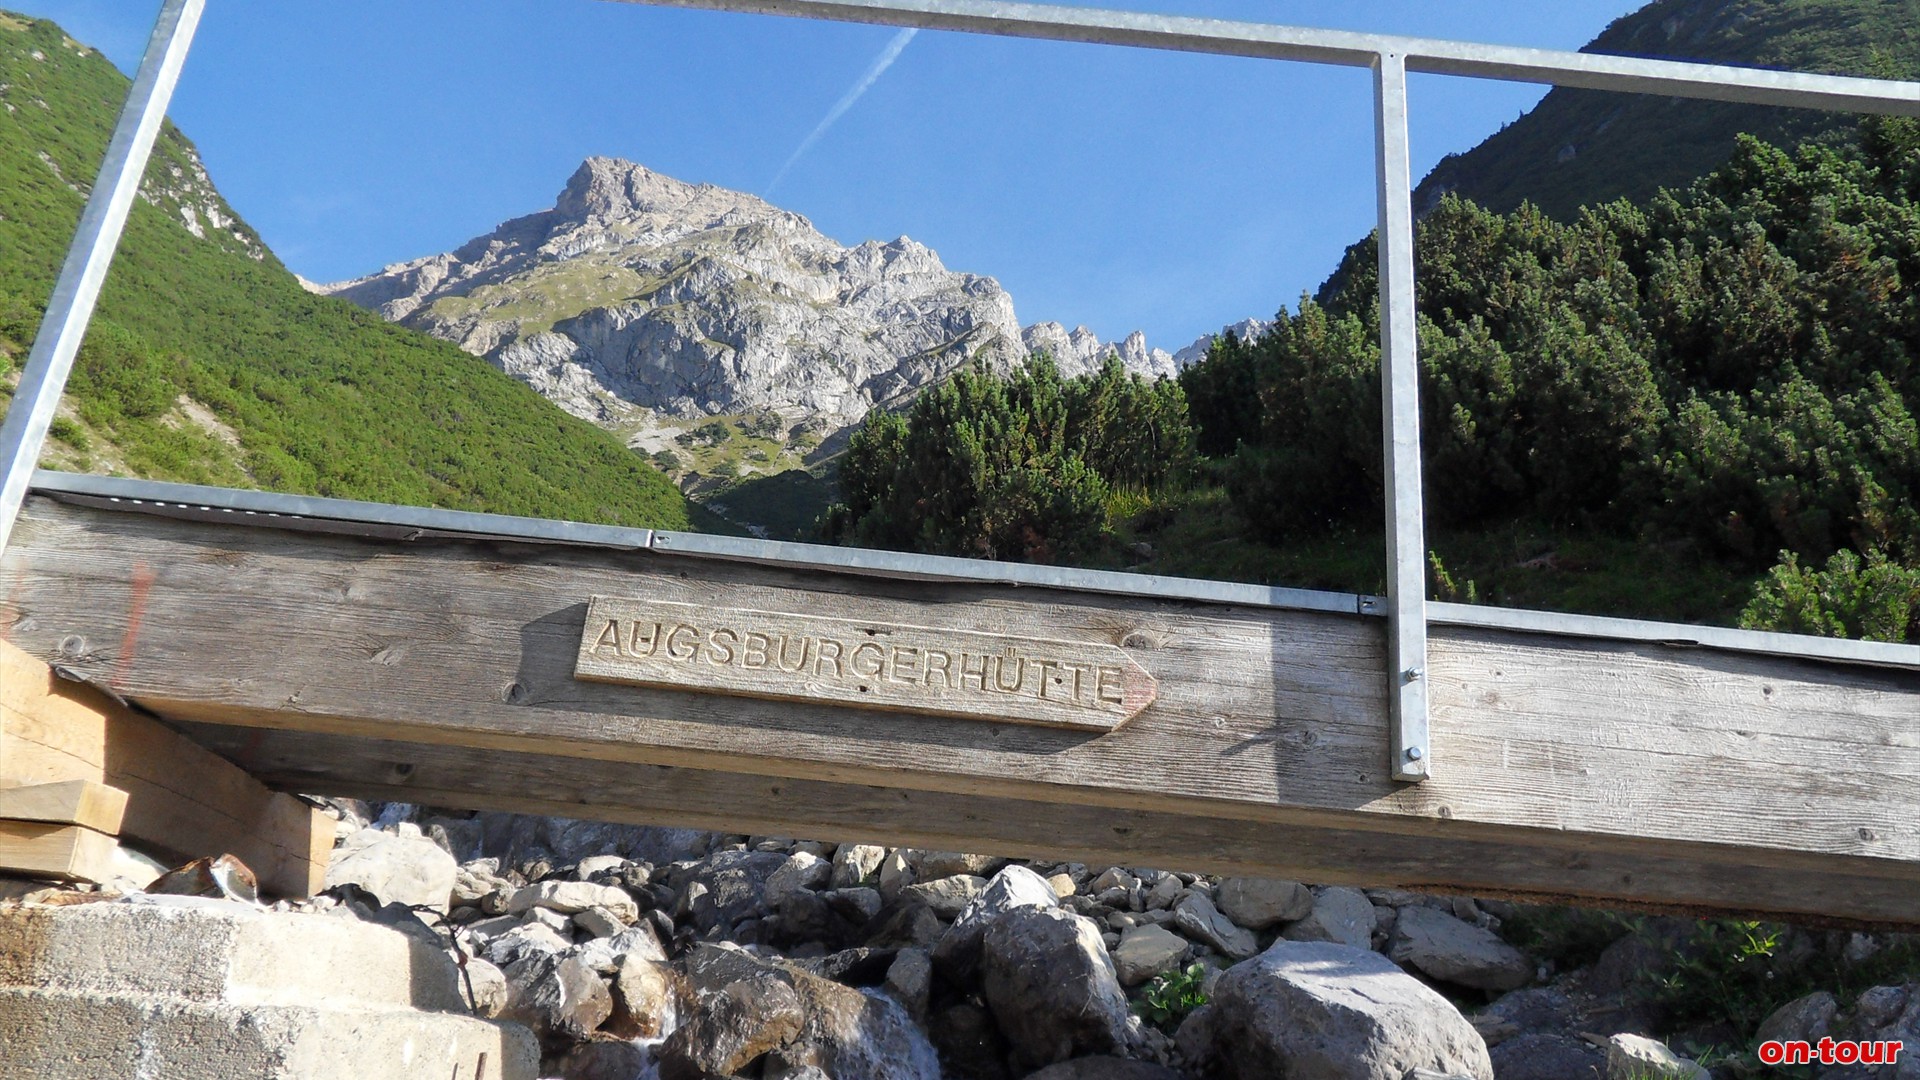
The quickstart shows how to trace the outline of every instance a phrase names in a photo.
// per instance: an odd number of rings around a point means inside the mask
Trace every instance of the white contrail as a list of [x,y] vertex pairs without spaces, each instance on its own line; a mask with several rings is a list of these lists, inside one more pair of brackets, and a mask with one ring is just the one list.
[[857,83],[840,99],[787,159],[766,189],[769,197],[788,172],[859,99],[888,69],[918,32],[915,27],[899,31],[886,45]]

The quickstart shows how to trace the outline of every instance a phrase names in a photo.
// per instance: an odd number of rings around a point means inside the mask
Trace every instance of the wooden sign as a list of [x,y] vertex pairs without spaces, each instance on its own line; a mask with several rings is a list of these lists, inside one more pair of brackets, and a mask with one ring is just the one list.
[[773,699],[815,701],[860,707],[1107,732],[1153,703],[1158,690],[1152,677],[1115,645],[1052,640],[827,617],[595,596],[590,601],[575,672],[582,679]]

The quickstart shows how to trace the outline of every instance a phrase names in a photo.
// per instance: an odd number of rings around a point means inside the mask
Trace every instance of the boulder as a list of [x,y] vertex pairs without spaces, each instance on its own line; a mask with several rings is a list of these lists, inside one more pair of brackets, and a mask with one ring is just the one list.
[[[939,1080],[938,1061],[932,1046],[900,1005],[881,994],[868,994],[813,975],[793,966],[717,945],[700,945],[683,957],[683,977],[698,1002],[685,1026],[675,1031],[662,1047],[662,1080],[700,1075],[667,1064],[676,1058],[726,1077],[762,1053],[768,1054],[765,1075],[785,1077],[813,1067],[830,1077],[858,1077],[867,1080]],[[765,1017],[766,1023],[755,1025],[755,1016]],[[695,1025],[704,1029],[681,1035]]]
[[1799,1041],[1818,1044],[1819,1039],[1830,1034],[1833,1020],[1838,1010],[1838,1002],[1831,993],[1819,991],[1788,1003],[1777,1009],[1761,1023],[1754,1036],[1754,1042],[1779,1041]]
[[857,887],[867,883],[869,878],[876,878],[881,863],[886,857],[886,849],[876,846],[843,844],[836,851],[831,863],[830,888],[843,889]]
[[1131,987],[1178,969],[1190,947],[1188,940],[1155,924],[1133,927],[1124,932],[1111,957],[1121,985]]
[[814,891],[826,887],[831,878],[833,868],[831,863],[803,850],[790,855],[784,863],[766,878],[765,895],[770,904],[792,893],[803,891]]
[[571,949],[572,942],[549,927],[536,924],[525,924],[494,938],[486,944],[485,958],[504,969],[532,955],[557,955]]
[[577,957],[558,958],[538,953],[509,966],[505,971],[510,990],[505,1017],[526,1024],[546,1041],[581,1041],[598,1028],[610,1017],[613,1006],[610,990],[598,974]]
[[349,884],[365,889],[384,902],[430,908],[443,914],[448,911],[459,867],[453,856],[428,839],[387,834],[373,829],[363,829],[346,838],[334,851],[324,879],[327,889]]
[[909,854],[909,859],[918,881],[925,882],[962,874],[985,878],[1007,864],[1006,858],[950,852],[936,852],[914,851]]
[[1657,1040],[1633,1034],[1616,1034],[1607,1041],[1607,1080],[1712,1080],[1709,1071],[1690,1059],[1678,1055],[1665,1044]]
[[1425,906],[1410,906],[1399,910],[1388,955],[1396,962],[1410,966],[1437,980],[1479,989],[1503,991],[1519,989],[1533,979],[1534,965],[1528,957],[1486,929],[1463,921],[1450,914]]
[[969,874],[958,874],[909,886],[901,891],[902,899],[908,902],[922,902],[944,920],[956,918],[975,899],[985,890],[987,882],[982,878]]
[[1302,942],[1330,942],[1360,949],[1370,949],[1376,918],[1371,901],[1360,890],[1344,887],[1327,887],[1315,891],[1312,909],[1306,916],[1286,927],[1282,934],[1287,940]]
[[522,915],[537,908],[569,916],[599,908],[624,925],[631,925],[640,917],[636,902],[623,888],[584,881],[564,881],[554,880],[532,884],[515,891],[507,907],[511,914]]
[[700,992],[688,1018],[667,1037],[659,1049],[659,1074],[662,1080],[708,1080],[713,1076],[732,1077],[756,1059],[796,1039],[805,1021],[801,1000],[788,981],[770,972],[749,972],[709,991]]
[[764,914],[764,893],[767,880],[788,861],[787,855],[771,852],[735,851],[719,851],[694,867],[682,894],[686,914],[701,933],[717,929],[728,930],[740,921]]
[[1489,1080],[1494,1077],[1484,1042],[1447,999],[1370,950],[1329,943],[1281,941],[1258,957],[1234,966],[1218,979],[1209,1005],[1191,1015],[1178,1034],[1179,1045],[1225,1080],[1265,1080],[1272,1077],[1312,1077],[1316,1080],[1403,1080],[1416,1068]]
[[1251,933],[1237,926],[1217,909],[1206,896],[1198,892],[1192,892],[1174,909],[1172,924],[1183,934],[1210,947],[1235,961],[1248,959],[1259,952],[1258,943]]
[[1110,1054],[1124,1049],[1129,1017],[1127,1002],[1096,926],[1091,920],[1052,907],[1023,907],[1006,912],[993,921],[983,937],[984,998],[1013,1050],[1015,1066],[1032,1069],[1086,1054]]
[[[1222,881],[1216,899],[1219,910],[1240,926],[1256,931],[1307,917],[1315,904],[1311,890],[1296,882],[1269,879],[1230,878]],[[1149,895],[1149,905],[1164,885],[1164,881],[1155,886],[1154,893]],[[1177,879],[1170,879],[1178,890],[1179,886]]]
[[510,999],[510,990],[505,975],[498,966],[480,957],[466,957],[462,966],[462,989],[471,992],[474,1013],[483,1018],[497,1017],[506,1010]]
[[908,948],[899,951],[885,973],[884,989],[896,999],[918,1023],[926,1019],[930,996],[932,973],[931,957],[926,949]]
[[666,964],[631,952],[620,961],[611,983],[613,1010],[605,1027],[611,1034],[630,1039],[656,1039],[676,1024],[677,1005],[673,972]]
[[950,979],[963,982],[971,978],[978,968],[980,945],[988,927],[1003,914],[1022,908],[1055,908],[1060,901],[1047,881],[1023,866],[1009,865],[996,874],[979,896],[969,903],[939,939],[932,953],[934,964]]

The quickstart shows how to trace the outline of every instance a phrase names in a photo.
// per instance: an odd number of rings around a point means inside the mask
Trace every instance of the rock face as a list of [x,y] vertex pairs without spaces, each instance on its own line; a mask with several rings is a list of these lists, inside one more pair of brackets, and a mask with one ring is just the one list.
[[821,417],[834,429],[855,423],[873,406],[905,399],[976,357],[1003,368],[1025,360],[1031,348],[1046,347],[1069,375],[1097,367],[1111,350],[1143,375],[1171,375],[1174,361],[1136,334],[1116,346],[1046,323],[1022,333],[1009,295],[991,278],[948,270],[932,250],[907,238],[842,247],[804,219],[744,193],[679,181],[626,161],[595,156],[580,166],[551,209],[513,220],[453,252],[388,267],[367,277],[320,288],[485,357],[576,415],[606,423],[649,409],[680,417],[768,410]]
[[1448,1001],[1375,952],[1330,943],[1282,941],[1256,958],[1233,967],[1217,982],[1211,1004],[1190,1016],[1180,1035],[1181,1046],[1201,1052],[1225,1080],[1294,1076],[1331,1080],[1403,1080],[1415,1068],[1488,1080],[1493,1076],[1484,1041]]

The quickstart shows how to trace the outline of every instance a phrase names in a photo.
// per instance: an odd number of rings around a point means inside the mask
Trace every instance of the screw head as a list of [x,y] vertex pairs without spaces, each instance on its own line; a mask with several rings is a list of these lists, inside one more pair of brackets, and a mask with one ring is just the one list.
[[1406,755],[1409,760],[1417,761],[1423,758],[1423,750],[1418,746],[1408,748]]

